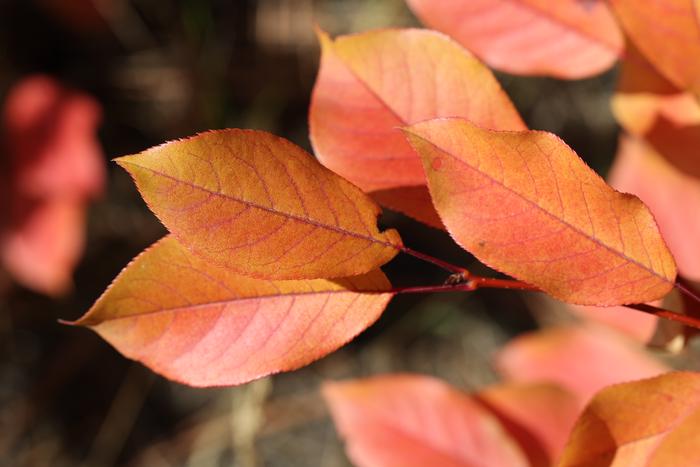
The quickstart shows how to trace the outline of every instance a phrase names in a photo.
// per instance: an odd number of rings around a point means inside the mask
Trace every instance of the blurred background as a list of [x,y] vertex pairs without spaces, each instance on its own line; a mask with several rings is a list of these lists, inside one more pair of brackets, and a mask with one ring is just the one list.
[[[194,389],[173,383],[122,357],[90,330],[60,325],[58,319],[73,320],[83,314],[130,259],[166,232],[145,206],[127,174],[108,160],[203,130],[230,127],[264,129],[288,138],[309,150],[307,112],[319,57],[313,23],[335,35],[375,28],[419,25],[402,0],[0,0],[0,103],[2,107],[0,224],[6,237],[0,279],[0,465],[25,466],[153,466],[208,465],[337,466],[349,465],[317,390],[321,381],[390,372],[413,371],[437,376],[469,391],[497,380],[489,362],[494,351],[518,333],[534,329],[544,320],[537,296],[507,291],[396,297],[380,321],[345,348],[301,370],[271,377],[237,388]],[[558,133],[599,172],[605,173],[614,153],[618,131],[608,107],[616,70],[596,78],[574,82],[497,75],[530,126]],[[99,154],[99,164],[78,178],[85,165],[78,160],[72,174],[84,183],[104,186],[75,193],[77,184],[62,188],[71,192],[69,207],[54,212],[74,212],[73,233],[43,228],[43,245],[65,235],[62,250],[39,255],[11,236],[32,225],[26,212],[39,213],[58,189],[37,190],[69,165],[47,162],[39,175],[26,168],[36,151],[34,143],[46,140],[72,154]],[[380,222],[399,229],[406,245],[485,274],[491,274],[451,242],[447,235],[387,211]],[[396,286],[443,282],[444,272],[401,256],[385,268]],[[73,272],[57,288],[37,279],[21,267],[37,268],[53,253]],[[49,117],[23,131],[22,122],[31,120],[30,109],[47,105]],[[89,133],[87,146],[72,147],[74,132]],[[63,258],[66,248],[76,252],[76,259]],[[44,225],[62,225],[58,214]]]

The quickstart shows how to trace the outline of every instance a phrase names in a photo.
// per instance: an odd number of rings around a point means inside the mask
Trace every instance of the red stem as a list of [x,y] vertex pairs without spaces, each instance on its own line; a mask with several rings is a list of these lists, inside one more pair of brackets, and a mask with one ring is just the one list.
[[421,260],[428,262],[437,266],[447,271],[454,273],[468,273],[468,270],[431,256],[417,251],[404,246],[400,247],[402,252]]
[[[476,276],[478,277],[470,277],[465,283],[457,284],[447,284],[431,286],[424,286],[395,288],[390,291],[394,293],[427,293],[442,292],[473,291],[479,288],[497,288],[536,291],[541,291],[540,289],[520,281],[503,279],[493,279]],[[646,304],[630,304],[625,307],[677,322],[693,328],[700,329],[700,319],[679,313]]]

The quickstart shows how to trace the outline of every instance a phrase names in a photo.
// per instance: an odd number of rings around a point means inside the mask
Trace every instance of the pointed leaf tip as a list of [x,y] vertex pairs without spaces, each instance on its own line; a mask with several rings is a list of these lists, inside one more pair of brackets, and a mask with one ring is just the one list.
[[219,265],[252,277],[282,279],[341,277],[362,274],[377,268],[394,257],[402,245],[396,230],[378,231],[377,223],[380,207],[353,185],[322,166],[310,155],[291,142],[262,131],[229,129],[204,133],[187,139],[170,142],[135,155],[120,158],[116,161],[131,174],[149,207],[184,246]]
[[413,125],[407,135],[409,141],[421,156],[434,204],[448,230],[455,240],[487,265],[540,288],[554,297],[571,303],[593,305],[614,305],[645,302],[660,298],[670,291],[675,281],[676,265],[648,208],[636,196],[615,192],[555,135],[538,131],[506,132],[483,129],[462,118],[432,120]]
[[373,323],[381,314],[392,296],[390,282],[380,270],[344,279],[324,280],[272,281],[244,277],[192,254],[169,235],[147,249],[127,266],[87,313],[73,324],[91,327],[120,352],[171,379],[193,386],[215,386],[240,384],[274,373],[296,369],[322,357],[342,346]]

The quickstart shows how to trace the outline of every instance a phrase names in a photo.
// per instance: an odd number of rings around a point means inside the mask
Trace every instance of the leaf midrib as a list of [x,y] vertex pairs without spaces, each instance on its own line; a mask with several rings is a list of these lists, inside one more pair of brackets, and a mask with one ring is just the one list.
[[[146,166],[122,159],[118,162],[120,163],[135,166],[149,171],[159,176],[169,179],[173,181],[210,194],[222,197],[233,202],[237,202],[249,207],[267,212],[271,214],[291,219],[298,222],[311,225],[337,233],[379,244],[385,246],[400,250],[400,246],[387,241],[383,241],[371,236],[364,235],[344,229],[338,226],[326,224],[310,218],[278,210],[250,201],[204,187],[185,180],[180,179],[168,174]],[[384,231],[377,230],[379,235],[385,235]],[[152,209],[154,213],[157,211]]]
[[[96,326],[105,323],[133,318],[155,315],[166,313],[176,313],[180,312],[184,313],[195,312],[203,308],[214,306],[225,306],[230,304],[269,299],[290,297],[291,298],[316,295],[354,294],[363,295],[375,295],[392,294],[391,290],[355,290],[344,289],[340,290],[326,290],[302,292],[281,293],[246,297],[238,297],[188,305],[182,305],[169,308],[165,308],[149,311],[136,313],[124,316],[119,316],[102,319],[95,323],[80,323],[81,319],[74,324],[84,324],[88,326]],[[127,296],[122,298],[122,300],[131,299],[139,299],[139,296]]]
[[624,253],[608,245],[597,238],[588,234],[579,228],[544,208],[518,191],[515,190],[489,174],[480,170],[429,140],[413,132],[409,132],[413,135],[419,138],[459,163],[481,174],[493,182],[536,208],[548,216],[564,225],[566,227],[592,242],[604,248],[625,260],[633,264],[657,277],[666,283],[673,284],[673,281],[646,266],[635,259],[631,258]]

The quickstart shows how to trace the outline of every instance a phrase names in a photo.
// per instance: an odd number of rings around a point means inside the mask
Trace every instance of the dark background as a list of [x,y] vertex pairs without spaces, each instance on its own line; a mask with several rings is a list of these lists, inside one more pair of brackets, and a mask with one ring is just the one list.
[[[30,73],[47,73],[66,85],[95,96],[104,109],[99,136],[110,171],[105,196],[91,207],[87,248],[75,274],[75,290],[59,300],[43,297],[4,280],[0,292],[0,466],[220,465],[341,466],[348,463],[317,391],[321,380],[411,370],[441,377],[464,389],[473,389],[497,380],[489,362],[494,351],[513,336],[546,322],[535,295],[500,291],[395,298],[379,322],[346,347],[307,368],[237,388],[193,389],[169,382],[121,356],[90,330],[59,325],[57,319],[75,319],[85,312],[130,258],[164,234],[163,228],[145,206],[126,173],[107,160],[206,129],[233,127],[264,129],[288,138],[309,150],[307,114],[319,53],[312,27],[315,22],[334,35],[378,27],[418,25],[401,0],[190,0],[182,1],[130,0],[0,0],[0,102],[12,84]],[[599,77],[576,82],[497,75],[531,127],[556,132],[599,172],[604,173],[614,154],[617,132],[608,107],[616,70]],[[398,228],[408,246],[491,275],[451,242],[448,236],[388,211],[381,222]],[[385,268],[396,286],[440,283],[446,277],[441,271],[401,256]]]

